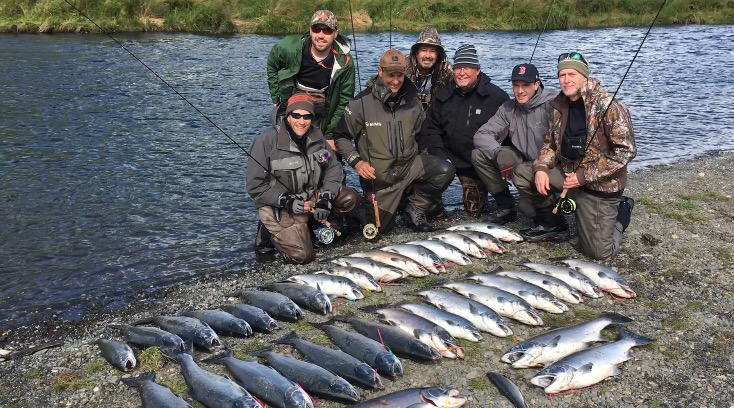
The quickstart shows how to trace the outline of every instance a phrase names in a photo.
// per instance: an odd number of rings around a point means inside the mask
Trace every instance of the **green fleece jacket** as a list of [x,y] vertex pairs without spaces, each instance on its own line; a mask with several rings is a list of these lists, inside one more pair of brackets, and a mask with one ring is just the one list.
[[[335,60],[331,76],[331,81],[326,96],[326,114],[320,125],[323,134],[326,139],[332,139],[333,132],[349,100],[354,96],[355,82],[355,72],[353,62],[349,55],[350,49],[350,44],[348,39],[339,34],[334,41],[332,48]],[[300,70],[304,45],[309,38],[309,34],[304,35],[289,35],[274,45],[268,57],[267,66],[268,85],[273,103],[285,105],[294,92],[295,86],[295,77]]]

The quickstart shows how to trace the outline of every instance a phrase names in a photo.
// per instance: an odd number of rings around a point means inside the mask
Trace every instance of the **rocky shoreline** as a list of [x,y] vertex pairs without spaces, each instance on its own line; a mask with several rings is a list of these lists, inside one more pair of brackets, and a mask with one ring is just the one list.
[[[502,339],[487,335],[480,343],[466,343],[466,360],[443,360],[434,364],[421,364],[403,359],[406,375],[394,381],[385,379],[385,391],[359,391],[366,398],[414,386],[445,385],[459,389],[469,400],[466,407],[512,406],[487,379],[486,372],[495,370],[516,382],[530,407],[734,407],[734,355],[729,351],[734,338],[731,312],[734,308],[734,213],[729,170],[734,166],[734,153],[730,152],[633,172],[626,193],[637,200],[622,252],[609,263],[631,282],[639,297],[621,302],[612,298],[590,299],[561,315],[542,314],[547,326],[563,326],[582,321],[604,312],[617,312],[635,319],[628,329],[657,340],[653,344],[633,351],[635,358],[622,365],[622,374],[589,389],[561,396],[548,397],[528,381],[537,370],[515,370],[498,360],[505,350],[515,343],[545,330],[511,321],[516,336]],[[124,310],[92,313],[80,324],[49,323],[31,327],[22,327],[0,337],[0,349],[16,350],[54,340],[63,340],[63,345],[0,364],[0,407],[137,407],[141,403],[136,391],[122,384],[119,379],[155,370],[158,380],[182,395],[186,389],[176,363],[145,353],[143,365],[126,374],[105,363],[92,341],[100,337],[117,338],[118,332],[105,326],[112,323],[125,323],[154,314],[176,314],[192,308],[211,308],[228,301],[224,294],[296,273],[319,269],[328,259],[358,251],[430,235],[413,233],[402,227],[377,246],[352,237],[342,245],[318,251],[319,265],[285,266],[279,262],[264,263],[255,270],[240,270],[157,292],[154,296],[136,296]],[[468,273],[489,271],[527,259],[547,263],[558,257],[580,257],[572,242],[556,244],[508,244],[508,252],[464,267],[450,266],[447,280],[459,279]],[[340,302],[336,314],[358,313],[363,306],[389,304],[411,299],[408,293],[436,283],[435,276],[392,285],[357,302]],[[225,338],[229,346],[241,356],[295,330],[304,337],[327,345],[325,335],[304,322],[282,325],[286,328],[273,335],[258,334],[248,339]],[[459,211],[437,222],[436,227],[446,227],[471,220]],[[323,322],[329,318],[306,312],[306,322]],[[337,407],[343,405],[319,399],[320,407]],[[512,229],[523,228],[529,219],[507,225]],[[222,367],[205,364],[205,368],[224,373]],[[279,352],[292,352],[287,346],[274,346]],[[204,359],[208,353],[196,351],[196,360]],[[617,332],[611,329],[608,337],[613,338]]]

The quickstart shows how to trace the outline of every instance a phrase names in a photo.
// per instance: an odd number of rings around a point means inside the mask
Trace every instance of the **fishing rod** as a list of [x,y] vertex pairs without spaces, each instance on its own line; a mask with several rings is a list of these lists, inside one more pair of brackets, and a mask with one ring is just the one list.
[[[629,65],[622,78],[610,101],[607,105],[602,115],[599,116],[596,122],[601,123],[615,99],[626,77],[638,55],[643,45],[667,1],[668,0],[663,0],[663,1],[657,13],[644,36]],[[576,204],[574,200],[566,197],[569,190],[568,188],[564,188],[558,202],[551,212],[556,215],[559,209],[565,214],[572,214],[576,209]],[[587,143],[584,149],[584,153],[587,150],[593,141],[593,136]],[[581,164],[580,160],[572,172],[575,172]],[[598,124],[597,127],[593,134],[595,134],[598,129]]]
[[239,148],[255,163],[265,170],[265,172],[283,186],[288,194],[294,194],[287,185],[284,184],[280,179],[276,178],[270,170],[256,159],[240,144],[221,128],[211,119],[167,81],[154,70],[139,58],[136,55],[88,16],[68,0],[63,0],[80,15],[88,20],[104,34],[112,40],[142,65],[176,94],[207,121]]
[[550,18],[555,0],[552,0],[552,1],[549,7],[545,23],[542,30],[541,31],[538,35],[537,39],[530,58],[528,62],[529,64],[532,63],[533,57],[538,45],[541,36],[546,29]]
[[[375,224],[367,223],[363,228],[362,232],[364,237],[369,240],[375,239],[379,232],[380,224],[379,209],[375,193],[372,193],[371,196],[375,218]],[[361,77],[359,68],[358,55],[356,36],[354,25],[353,14],[352,1],[350,0],[349,3],[350,18],[351,22],[353,43],[354,43],[355,65],[357,76],[357,81],[359,84],[359,92],[362,93],[361,84]],[[369,157],[369,138],[367,135],[368,129],[365,125],[364,129],[366,138],[366,143],[368,143],[368,148],[366,149],[368,157],[368,163],[371,161]],[[360,97],[360,102],[363,118],[365,118],[364,101]],[[374,190],[374,180],[370,180],[372,187],[373,192]],[[390,37],[390,44],[391,42],[391,35]],[[392,1],[390,3],[392,7]]]

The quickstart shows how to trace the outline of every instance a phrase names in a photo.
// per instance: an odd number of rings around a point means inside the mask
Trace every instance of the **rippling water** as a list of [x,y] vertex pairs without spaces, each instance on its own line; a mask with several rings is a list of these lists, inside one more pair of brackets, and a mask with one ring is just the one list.
[[[244,187],[246,156],[233,142],[108,37],[92,35],[0,36],[0,217],[0,320],[4,327],[39,321],[55,311],[72,320],[89,304],[105,304],[120,297],[209,273],[252,267],[255,261],[251,247],[256,214]],[[632,169],[686,159],[711,151],[734,149],[734,117],[730,101],[734,90],[731,57],[734,47],[734,29],[730,25],[654,28],[617,95],[630,107],[640,149]],[[115,36],[122,43],[245,149],[266,127],[270,101],[265,78],[266,56],[278,37],[252,35],[227,37],[161,34]],[[557,89],[554,73],[556,55],[572,49],[586,54],[593,74],[614,92],[644,35],[645,28],[544,32],[533,59],[548,87]],[[467,41],[478,46],[482,69],[510,94],[509,74],[513,66],[530,58],[538,33],[444,33],[442,39],[450,57],[458,45]],[[389,46],[389,34],[358,34],[357,39],[361,84],[375,73],[378,56]],[[407,52],[416,35],[392,34],[393,46]],[[446,202],[460,203],[460,186],[456,183],[447,191]]]

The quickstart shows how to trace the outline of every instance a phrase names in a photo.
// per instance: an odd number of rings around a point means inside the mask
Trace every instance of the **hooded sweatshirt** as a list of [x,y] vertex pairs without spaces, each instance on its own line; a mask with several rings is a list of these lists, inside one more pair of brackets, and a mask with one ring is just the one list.
[[544,137],[548,130],[548,123],[553,110],[549,103],[557,94],[540,87],[538,91],[526,104],[520,104],[514,99],[505,102],[500,108],[495,115],[490,118],[488,122],[481,126],[474,136],[475,147],[491,160],[495,160],[501,146],[509,141],[524,157],[525,161],[535,160],[538,156],[544,142]]

